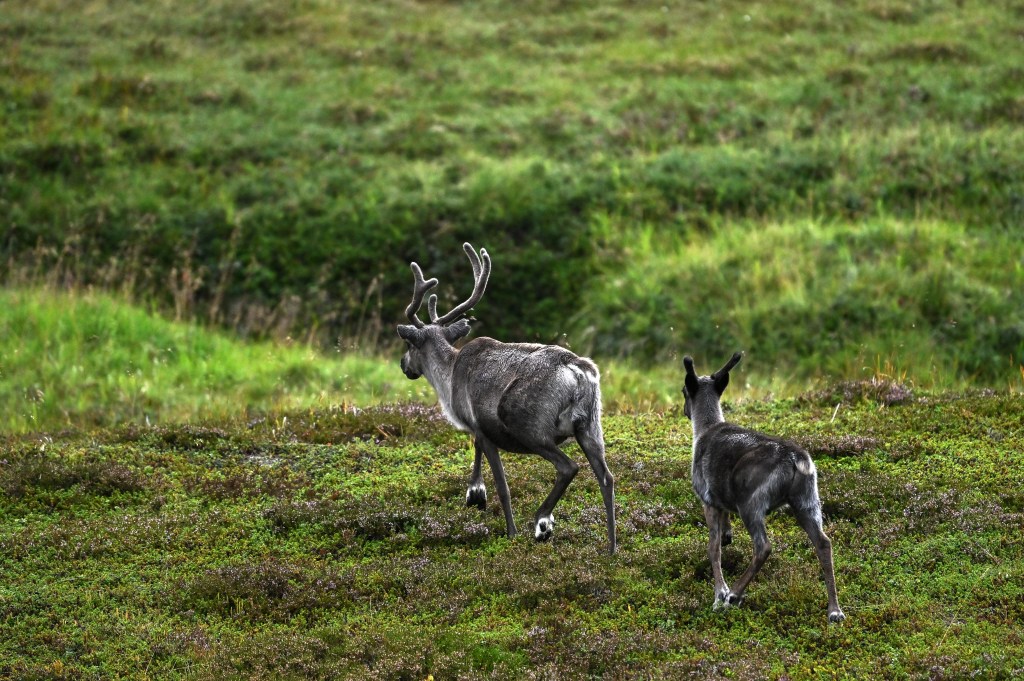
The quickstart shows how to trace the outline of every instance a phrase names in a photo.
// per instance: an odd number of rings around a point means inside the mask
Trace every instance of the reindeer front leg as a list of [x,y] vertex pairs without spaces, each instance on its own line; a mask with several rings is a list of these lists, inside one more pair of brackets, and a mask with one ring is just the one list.
[[473,468],[468,488],[466,494],[466,506],[475,506],[481,510],[485,510],[487,501],[487,494],[485,485],[483,481],[481,466],[483,451],[478,442],[474,439],[475,454]]

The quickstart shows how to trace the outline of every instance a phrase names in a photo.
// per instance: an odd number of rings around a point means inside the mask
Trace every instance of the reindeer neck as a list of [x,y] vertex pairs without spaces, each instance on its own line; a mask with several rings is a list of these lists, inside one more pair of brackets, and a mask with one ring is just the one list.
[[432,349],[431,356],[424,366],[424,376],[434,389],[436,393],[443,412],[449,420],[454,422],[451,406],[452,386],[452,380],[455,361],[459,351],[448,344],[440,344]]
[[716,399],[706,399],[694,404],[691,411],[691,417],[693,430],[694,440],[698,438],[708,429],[716,424],[724,422],[724,416],[721,409],[720,402]]

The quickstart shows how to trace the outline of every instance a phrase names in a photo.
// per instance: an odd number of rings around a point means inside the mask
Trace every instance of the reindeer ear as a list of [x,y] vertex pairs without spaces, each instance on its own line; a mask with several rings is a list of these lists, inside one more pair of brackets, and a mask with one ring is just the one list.
[[684,382],[686,391],[692,396],[696,394],[699,388],[699,383],[695,372],[692,357],[686,356],[683,361],[686,372],[685,380]]
[[449,343],[453,344],[459,339],[464,337],[470,333],[472,327],[468,319],[461,319],[444,328],[444,334]]
[[736,352],[724,366],[712,375],[716,392],[721,395],[729,384],[729,371],[739,363],[742,358],[742,352]]
[[423,335],[422,330],[413,325],[398,325],[397,330],[399,336],[404,340],[410,343],[415,347],[419,347],[423,341]]

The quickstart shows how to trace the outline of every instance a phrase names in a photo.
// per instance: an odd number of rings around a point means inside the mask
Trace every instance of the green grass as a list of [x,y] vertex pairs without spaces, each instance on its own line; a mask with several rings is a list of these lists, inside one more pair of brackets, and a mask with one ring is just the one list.
[[[99,291],[70,293],[37,288],[0,290],[0,429],[9,432],[53,431],[124,424],[149,425],[233,417],[246,412],[253,418],[274,410],[314,408],[359,408],[401,400],[433,404],[437,398],[425,380],[408,381],[397,366],[401,350],[375,355],[339,348],[327,354],[300,341],[267,342],[245,341],[195,323],[169,320]],[[956,363],[956,356],[936,344],[939,339],[926,328],[915,338],[919,347],[885,346],[884,342],[856,349],[857,365],[814,367],[811,352],[789,365],[768,363],[765,351],[736,332],[743,320],[733,317],[731,326],[718,330],[723,339],[705,354],[695,335],[686,347],[678,341],[679,332],[671,328],[673,352],[651,368],[626,359],[601,361],[604,406],[613,413],[647,413],[681,405],[681,355],[690,351],[702,366],[723,362],[730,347],[744,348],[748,353],[731,390],[738,398],[761,399],[792,397],[820,388],[834,380],[897,380],[919,390],[953,389],[966,384],[957,367],[938,362],[944,357]],[[622,292],[663,275],[676,276],[652,251],[649,270],[626,286],[614,280],[611,287]],[[1024,371],[1007,362],[996,385],[1000,390],[1020,391],[1024,386]],[[722,295],[746,296],[745,286],[762,287],[763,282],[739,279],[720,283]],[[763,262],[765,269],[778,268],[794,296],[809,295],[783,263]],[[984,298],[978,298],[973,309],[963,308],[985,323]],[[701,261],[700,248],[678,257]],[[669,263],[675,256],[666,249],[660,254]],[[837,351],[836,358],[849,360],[851,353]],[[784,343],[789,326],[778,329]],[[1008,292],[981,292],[998,298]],[[628,322],[625,316],[612,322]]]
[[[19,433],[129,424],[146,425],[230,417],[247,411],[254,419],[274,410],[310,408],[364,408],[384,402],[411,401],[433,403],[437,400],[426,379],[412,382],[405,378],[398,365],[400,351],[377,356],[342,349],[326,354],[300,342],[248,342],[193,323],[168,320],[108,294],[96,292],[61,292],[45,289],[10,289],[0,291],[0,407],[2,431]],[[671,406],[681,400],[676,367],[652,373],[621,362],[609,362],[604,368],[605,405],[615,410],[643,411]],[[764,394],[770,387],[759,392],[747,389],[744,394]]]
[[[765,3],[458,3],[225,0],[188,11],[166,2],[61,4],[7,0],[1,20],[0,214],[7,279],[20,286],[46,280],[123,290],[135,299],[251,335],[310,337],[329,348],[340,335],[369,347],[389,340],[409,291],[408,261],[416,259],[441,279],[442,305],[463,296],[468,277],[459,246],[468,239],[495,255],[495,275],[479,312],[487,334],[512,340],[559,339],[618,358],[631,344],[657,348],[628,358],[632,363],[662,363],[675,353],[721,351],[702,338],[696,349],[688,332],[667,348],[664,328],[687,329],[684,319],[664,319],[662,297],[674,297],[682,311],[704,304],[702,287],[632,287],[633,300],[603,287],[606,281],[633,277],[652,259],[659,279],[673,266],[685,282],[703,273],[685,254],[668,263],[662,253],[695,242],[708,249],[705,268],[747,256],[726,250],[755,240],[771,262],[794,258],[821,306],[786,299],[785,324],[806,340],[840,324],[848,343],[794,363],[788,339],[748,338],[772,317],[768,301],[731,300],[725,312],[743,324],[727,337],[763,349],[765,364],[795,366],[798,381],[810,380],[807,365],[846,370],[902,344],[925,355],[938,346],[934,364],[962,381],[1003,385],[1008,353],[1020,365],[1019,309],[1003,301],[969,338],[879,328],[875,320],[845,314],[859,295],[810,251],[778,252],[758,234],[803,229],[809,222],[840,239],[865,224],[943,232],[939,246],[960,234],[976,244],[1003,243],[1024,214],[1024,108],[1017,85],[1020,9],[1003,4],[861,0],[837,6],[802,0]],[[955,299],[1019,284],[1019,263],[1007,271],[1009,255],[919,249],[897,240],[888,247],[895,262],[908,260],[914,295],[924,294],[919,278],[951,268],[966,272],[942,284]],[[580,307],[629,321],[628,336],[615,327],[595,338],[590,330],[607,322],[577,315]],[[886,315],[903,305],[904,288],[877,290]],[[841,242],[853,260],[879,257]],[[650,229],[652,248],[638,252],[633,243]],[[900,266],[887,265],[892,284],[900,284]],[[914,309],[899,324],[917,323]]]
[[707,362],[723,362],[735,348],[747,351],[759,377],[754,382],[765,386],[780,376],[788,381],[862,379],[884,371],[925,388],[950,388],[964,383],[997,386],[1018,385],[1024,341],[1024,322],[1019,314],[1019,291],[1024,289],[1024,267],[1015,232],[980,232],[957,223],[928,220],[906,220],[872,219],[858,224],[789,221],[759,225],[724,223],[702,234],[681,234],[663,226],[649,225],[633,228],[628,244],[593,284],[573,322],[581,346],[598,356],[641,357],[678,361],[683,353],[701,357]]
[[386,400],[423,398],[425,384],[413,384],[403,377],[395,362],[347,353],[326,356],[299,343],[247,343],[190,323],[169,321],[100,293],[64,294],[47,290],[0,290],[0,403],[3,413],[0,426],[4,431],[58,430],[62,428],[125,423],[145,424],[219,417],[251,411],[254,416],[271,409],[357,404],[364,406]]
[[[690,430],[678,404],[679,366],[652,373],[615,361],[602,365],[609,461],[617,480],[620,553],[607,558],[599,490],[585,468],[560,504],[555,542],[535,545],[527,532],[510,542],[495,499],[484,514],[463,506],[471,443],[443,420],[425,383],[402,378],[394,358],[325,357],[303,347],[239,341],[190,323],[169,321],[103,294],[7,289],[0,300],[0,400],[6,420],[0,450],[0,676],[29,679],[397,678],[652,677],[719,674],[735,678],[957,678],[974,672],[993,679],[1019,676],[1024,644],[1020,638],[1022,483],[1022,401],[1020,389],[962,393],[931,391],[893,381],[877,368],[866,380],[821,384],[811,392],[798,380],[766,375],[753,354],[735,370],[725,409],[730,420],[796,439],[815,455],[846,623],[827,626],[824,590],[809,543],[784,511],[769,523],[775,551],[738,611],[714,613],[702,515],[689,484]],[[551,468],[536,457],[505,456],[517,520],[523,530],[550,486]],[[737,520],[737,541],[723,553],[726,574],[735,580],[752,549]]]
[[[0,453],[0,675],[24,679],[401,678],[596,678],[701,676],[819,678],[1011,678],[1021,673],[1022,545],[1024,446],[1019,393],[923,394],[891,400],[867,384],[849,384],[837,390],[783,401],[746,400],[727,404],[730,420],[797,439],[815,455],[846,623],[827,625],[824,589],[810,545],[785,511],[769,521],[775,551],[737,611],[714,612],[702,515],[689,483],[690,426],[677,410],[605,417],[610,464],[617,479],[619,554],[606,556],[600,493],[588,471],[582,471],[555,512],[559,519],[553,543],[535,544],[527,532],[510,542],[496,500],[483,513],[463,506],[470,444],[429,407],[391,404],[360,411],[317,408],[186,425],[126,427],[58,435],[5,438]],[[517,521],[524,526],[551,485],[551,468],[536,457],[505,456]],[[737,520],[736,542],[724,551],[725,574],[734,580],[749,559],[750,543]]]
[[[1024,214],[1024,108],[1018,83],[1021,9],[1006,3],[910,2],[478,2],[214,0],[192,10],[175,3],[5,0],[0,17],[0,564],[0,676],[23,679],[536,678],[1013,678],[1022,675],[1023,345],[1019,298],[1024,282],[1017,229]],[[606,557],[598,489],[584,470],[559,507],[555,541],[507,540],[496,501],[483,513],[463,507],[470,444],[439,417],[429,386],[400,375],[391,331],[408,301],[411,259],[439,278],[442,308],[465,295],[470,273],[459,246],[465,239],[492,252],[495,269],[474,335],[567,343],[602,366],[609,462],[618,482],[620,554]],[[815,454],[846,623],[828,627],[813,551],[785,512],[770,522],[775,551],[738,611],[713,613],[705,529],[689,481],[690,432],[678,406],[682,354],[709,368],[739,348],[748,352],[727,395],[730,420],[796,439]],[[551,467],[534,457],[505,457],[521,528],[550,489]],[[724,565],[733,580],[748,561],[751,542],[739,530]]]

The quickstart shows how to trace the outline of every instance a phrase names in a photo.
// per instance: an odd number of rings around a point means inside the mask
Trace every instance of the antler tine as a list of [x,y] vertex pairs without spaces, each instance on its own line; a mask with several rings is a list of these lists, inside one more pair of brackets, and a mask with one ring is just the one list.
[[427,325],[418,318],[417,313],[422,304],[423,297],[427,291],[437,285],[438,281],[435,277],[425,281],[422,271],[416,262],[414,262],[410,264],[414,275],[414,288],[412,301],[406,309],[406,314],[410,321],[418,328],[422,328]]
[[427,301],[428,313],[432,324],[436,324],[438,320],[437,309],[437,301],[438,299],[436,294],[431,294]]
[[467,242],[463,244],[463,248],[470,260],[473,272],[474,280],[480,275],[481,269],[481,263],[480,258],[470,244]]
[[469,243],[464,243],[464,249],[470,260],[474,273],[474,289],[469,298],[435,321],[442,326],[458,319],[474,306],[482,297],[487,285],[491,269],[491,261],[485,249],[480,249],[479,257]]

